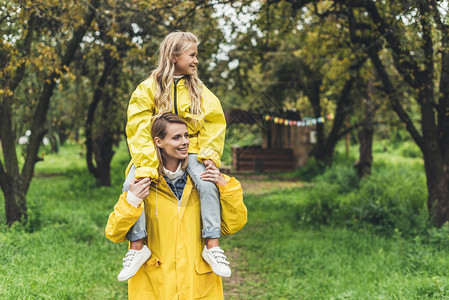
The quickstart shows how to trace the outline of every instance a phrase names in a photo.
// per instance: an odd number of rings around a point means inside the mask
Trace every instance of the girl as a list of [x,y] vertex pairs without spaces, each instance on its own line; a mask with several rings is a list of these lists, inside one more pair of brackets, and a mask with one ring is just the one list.
[[[154,121],[151,132],[154,139],[159,167],[157,171],[161,176],[159,181],[149,184],[149,179],[133,179],[130,184],[130,192],[122,194],[109,217],[105,232],[107,238],[114,242],[126,241],[126,234],[142,213],[144,213],[149,234],[147,240],[153,251],[152,256],[128,282],[128,299],[223,299],[222,279],[212,272],[211,268],[201,257],[204,244],[204,240],[201,236],[200,197],[190,177],[184,170],[185,163],[189,155],[186,150],[189,146],[189,135],[185,121],[175,114],[166,113]],[[221,174],[216,166],[210,165],[203,175],[204,179],[214,183],[219,187],[222,212],[221,227],[223,234],[231,234],[240,230],[247,221],[247,211],[243,201],[241,185],[237,180]],[[128,198],[131,193],[137,196],[138,202]],[[171,179],[166,175],[167,171],[175,174]]]
[[[157,117],[167,112],[171,112],[179,116],[186,122],[190,141],[189,148],[178,148],[179,151],[188,153],[188,162],[186,170],[194,182],[200,196],[201,204],[202,230],[202,236],[206,241],[202,256],[216,274],[223,277],[228,277],[232,274],[223,251],[219,246],[220,228],[220,206],[218,189],[213,182],[203,180],[202,173],[209,167],[219,167],[224,144],[226,125],[225,118],[219,100],[202,83],[197,76],[197,46],[199,42],[194,34],[187,32],[173,32],[166,36],[160,47],[158,67],[153,71],[150,77],[139,85],[132,95],[128,109],[128,119],[126,130],[129,150],[132,158],[130,171],[123,187],[123,191],[127,191],[129,184],[134,178],[148,178],[152,180],[158,179],[158,172],[161,168],[158,162],[150,130],[153,117]],[[124,259],[123,268],[118,277],[121,282],[133,276],[144,262],[151,256],[151,251],[143,242],[143,238],[147,235],[144,216],[142,215],[127,235],[130,242],[130,249]],[[170,178],[180,172],[180,167],[173,171],[165,171],[164,174]]]

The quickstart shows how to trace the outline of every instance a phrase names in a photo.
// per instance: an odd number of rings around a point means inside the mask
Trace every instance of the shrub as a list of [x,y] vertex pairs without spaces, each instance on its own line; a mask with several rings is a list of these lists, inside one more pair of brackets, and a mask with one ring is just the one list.
[[318,185],[329,183],[334,184],[338,186],[338,194],[347,193],[353,190],[358,188],[359,182],[355,169],[350,165],[343,165],[339,164],[334,167],[328,169],[321,175],[317,176],[314,180]]
[[426,207],[426,191],[424,173],[418,173],[414,167],[391,167],[374,168],[371,176],[359,181],[352,166],[336,164],[313,180],[315,186],[302,190],[302,201],[297,203],[296,212],[297,219],[301,224],[316,225],[327,225],[331,224],[347,226],[362,229],[368,229],[387,234],[393,234],[414,235],[424,233],[429,228],[428,215]]
[[417,158],[424,156],[418,146],[414,142],[410,141],[405,141],[398,145],[396,152],[400,155],[404,157]]
[[316,177],[321,174],[325,171],[325,168],[314,159],[315,158],[310,158],[306,165],[302,167],[295,170],[295,177],[302,181],[311,181]]

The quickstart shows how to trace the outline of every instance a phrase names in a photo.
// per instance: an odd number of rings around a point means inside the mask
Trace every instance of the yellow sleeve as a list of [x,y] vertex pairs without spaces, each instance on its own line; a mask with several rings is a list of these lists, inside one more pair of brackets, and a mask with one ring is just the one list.
[[222,235],[229,235],[238,232],[247,222],[247,211],[246,207],[243,202],[243,194],[241,186],[239,181],[233,177],[231,178],[226,175],[223,175],[228,183],[227,185],[223,186],[218,186],[220,194],[221,210],[221,231]]
[[122,242],[126,240],[126,235],[130,229],[136,222],[139,218],[142,213],[144,204],[143,205],[143,201],[137,208],[128,203],[126,199],[127,194],[125,191],[120,197],[114,208],[114,211],[110,214],[105,230],[105,236],[110,240],[115,243]]
[[158,166],[158,162],[153,141],[151,135],[152,118],[155,110],[153,101],[154,97],[152,89],[152,79],[147,79],[138,86],[132,95],[129,103],[127,115],[128,119],[126,127],[127,141],[132,160],[136,168],[135,175],[136,178],[147,177],[154,179],[158,178],[158,174],[157,170]]
[[198,134],[198,142],[199,150],[197,158],[201,163],[206,159],[213,160],[217,167],[221,167],[221,157],[223,152],[226,130],[226,120],[219,100],[207,87],[203,86],[202,98],[205,115],[204,123]]

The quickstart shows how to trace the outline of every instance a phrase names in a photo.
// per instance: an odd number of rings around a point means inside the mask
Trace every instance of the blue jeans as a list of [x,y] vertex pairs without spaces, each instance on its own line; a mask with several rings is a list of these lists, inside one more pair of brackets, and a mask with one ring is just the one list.
[[[221,233],[221,222],[220,207],[219,192],[217,186],[212,182],[202,180],[199,176],[205,169],[205,165],[197,160],[197,154],[189,154],[188,166],[186,171],[192,179],[197,189],[200,196],[202,222],[203,226],[202,233],[202,238],[219,238]],[[143,210],[142,214],[136,222],[131,228],[127,234],[128,241],[135,241],[147,236],[146,229],[146,222]],[[134,174],[135,168],[133,164],[123,186],[122,192],[128,191],[130,182],[134,179]]]
[[197,154],[191,153],[188,157],[188,161],[187,172],[193,181],[197,189],[200,196],[202,224],[202,238],[219,238],[221,233],[221,220],[220,205],[219,192],[216,184],[210,181],[201,180],[200,175],[205,169],[205,165],[197,160]]
[[[146,224],[145,213],[143,209],[141,216],[139,218],[126,235],[129,241],[136,241],[141,239],[147,236],[146,228]],[[128,192],[129,190],[129,186],[132,180],[134,180],[135,167],[133,164],[130,169],[127,177],[123,185],[122,192]]]

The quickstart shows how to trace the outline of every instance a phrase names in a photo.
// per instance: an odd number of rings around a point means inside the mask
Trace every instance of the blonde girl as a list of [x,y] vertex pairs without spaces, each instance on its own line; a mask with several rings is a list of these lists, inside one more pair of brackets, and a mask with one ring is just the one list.
[[[131,156],[130,169],[122,191],[128,191],[130,182],[159,180],[158,170],[163,174],[164,180],[169,181],[175,189],[184,171],[191,177],[200,195],[202,226],[202,237],[207,241],[201,255],[217,275],[228,278],[232,273],[223,251],[219,246],[220,228],[220,206],[218,189],[211,178],[202,173],[211,166],[219,167],[224,144],[226,125],[224,114],[219,100],[201,81],[197,76],[197,47],[199,42],[196,36],[189,32],[173,32],[166,36],[160,47],[158,65],[149,77],[139,85],[133,93],[128,108],[128,120],[126,128],[128,146]],[[171,170],[165,168],[159,162],[151,134],[152,119],[170,111],[186,121],[190,142],[188,148],[176,148],[179,153],[188,152],[188,165],[180,164]],[[127,234],[131,246],[124,259],[123,268],[117,278],[121,281],[131,278],[151,255],[151,251],[144,242],[147,235],[144,215],[142,215]],[[126,200],[131,203],[140,203],[141,199],[129,192]],[[179,192],[171,190],[175,195]]]

